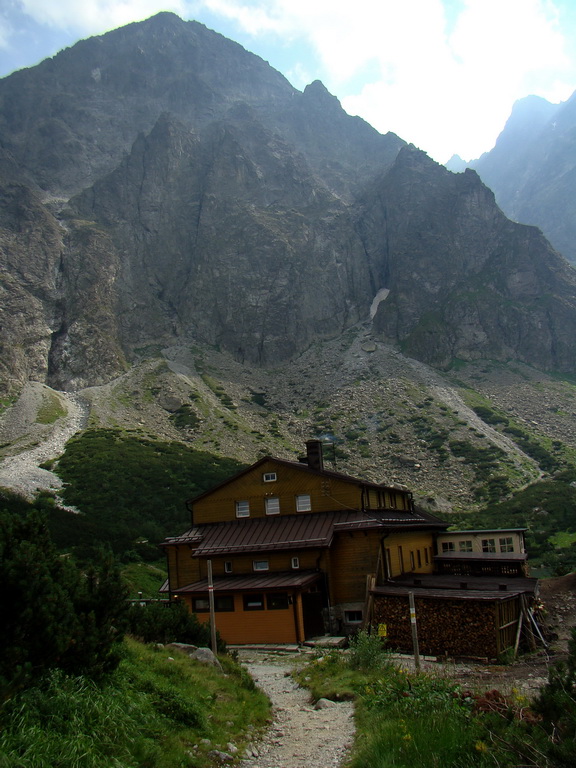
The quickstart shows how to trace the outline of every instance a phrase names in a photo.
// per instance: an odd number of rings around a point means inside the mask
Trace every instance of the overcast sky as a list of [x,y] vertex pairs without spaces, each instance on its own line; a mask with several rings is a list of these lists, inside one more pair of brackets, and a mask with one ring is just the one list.
[[360,115],[381,132],[393,131],[443,163],[455,152],[468,161],[492,147],[516,99],[533,93],[556,103],[566,100],[576,88],[576,2],[572,0],[16,0],[0,0],[0,76],[36,63],[79,40],[152,15],[161,10],[172,10],[184,19],[194,19],[236,41],[268,61],[299,89],[319,78],[350,114]]

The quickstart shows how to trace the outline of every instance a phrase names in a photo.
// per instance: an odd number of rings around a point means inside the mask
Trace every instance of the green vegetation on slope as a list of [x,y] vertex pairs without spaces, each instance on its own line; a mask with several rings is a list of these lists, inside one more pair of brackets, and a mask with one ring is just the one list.
[[549,479],[539,481],[516,493],[509,500],[488,505],[481,511],[456,517],[451,516],[450,521],[455,528],[527,528],[526,537],[527,548],[531,561],[535,564],[541,564],[557,576],[576,569],[576,548],[572,534],[576,534],[576,470],[566,470]]
[[174,768],[211,766],[215,763],[208,753],[213,750],[227,751],[230,741],[243,750],[255,729],[264,725],[269,714],[269,704],[264,694],[256,690],[252,680],[230,657],[220,657],[224,672],[192,660],[184,654],[145,646],[133,640],[125,642],[124,657],[116,671],[97,684],[85,677],[69,677],[57,669],[47,675],[40,684],[18,694],[0,710],[0,752],[2,768],[16,768],[22,766],[58,766],[62,768],[99,768],[112,765],[118,768]]
[[441,676],[429,673],[411,673],[395,665],[383,648],[379,638],[362,632],[353,640],[350,655],[335,650],[319,657],[297,672],[296,677],[300,684],[310,689],[314,699],[325,697],[335,700],[352,697],[356,704],[356,737],[352,754],[347,764],[351,768],[471,768],[497,765],[501,768],[566,768],[573,766],[576,755],[575,731],[576,721],[576,631],[574,631],[568,668],[556,667],[531,710],[528,701],[520,697],[507,697],[495,690],[484,692],[467,691]]
[[219,458],[207,452],[195,450],[176,442],[168,443],[138,438],[115,430],[89,430],[70,441],[55,470],[65,483],[63,498],[67,504],[77,508],[82,513],[77,515],[55,508],[50,513],[50,523],[53,536],[58,548],[72,550],[78,558],[89,557],[95,542],[103,542],[125,561],[158,560],[158,545],[166,536],[179,534],[190,525],[190,517],[185,501],[211,488],[242,469],[243,465],[232,459]]
[[109,556],[102,554],[98,563],[81,572],[69,559],[60,556],[51,541],[45,518],[36,510],[23,513],[0,508],[0,615],[2,619],[2,631],[0,635],[0,704],[17,690],[41,677],[48,670],[57,668],[71,674],[85,674],[98,677],[116,667],[119,659],[118,648],[124,634],[126,606],[125,593],[117,567]]

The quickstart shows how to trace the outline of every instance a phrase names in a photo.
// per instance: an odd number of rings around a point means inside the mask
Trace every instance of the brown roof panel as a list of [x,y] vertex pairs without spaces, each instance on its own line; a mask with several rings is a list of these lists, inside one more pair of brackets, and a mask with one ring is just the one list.
[[399,587],[416,591],[422,589],[436,589],[478,591],[526,592],[535,593],[538,588],[538,579],[524,576],[466,576],[447,574],[408,574],[397,577],[383,585],[383,587]]
[[259,518],[216,524],[208,524],[201,527],[202,539],[193,553],[197,557],[206,557],[226,553],[250,552],[324,547],[328,547],[332,541],[334,518],[332,514],[321,513],[309,515],[287,515],[270,518]]
[[467,552],[459,552],[453,551],[451,552],[443,552],[442,554],[434,556],[434,561],[467,561],[490,562],[504,562],[508,561],[515,562],[523,562],[527,560],[527,553],[501,553]]
[[446,523],[434,522],[422,514],[391,510],[360,511],[356,510],[341,510],[331,512],[273,516],[199,525],[179,536],[166,539],[163,545],[185,544],[196,545],[193,555],[197,557],[207,557],[219,554],[330,547],[335,533],[356,530],[409,528],[425,529],[446,527]]
[[[213,582],[215,592],[230,592],[278,589],[297,588],[303,588],[312,584],[322,577],[321,573],[314,571],[300,571],[280,573],[239,575],[233,576],[215,577]],[[207,578],[174,590],[174,594],[202,592],[206,593],[208,589]]]

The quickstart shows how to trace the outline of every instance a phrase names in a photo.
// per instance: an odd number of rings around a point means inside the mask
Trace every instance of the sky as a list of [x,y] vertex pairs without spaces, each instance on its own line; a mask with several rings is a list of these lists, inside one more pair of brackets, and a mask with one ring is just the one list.
[[349,114],[361,116],[382,133],[392,131],[443,163],[456,153],[467,161],[492,148],[517,99],[534,94],[556,103],[567,100],[576,89],[576,2],[572,0],[0,0],[0,78],[19,68],[31,66],[82,39],[164,11],[173,11],[183,19],[199,21],[264,58],[300,91],[313,80],[321,80]]

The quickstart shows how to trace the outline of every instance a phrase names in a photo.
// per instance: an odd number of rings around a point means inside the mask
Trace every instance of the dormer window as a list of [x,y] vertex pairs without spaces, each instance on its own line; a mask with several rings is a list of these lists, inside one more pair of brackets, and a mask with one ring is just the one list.
[[263,474],[263,482],[267,483],[272,482],[276,482],[277,480],[277,473],[275,472],[268,472]]

